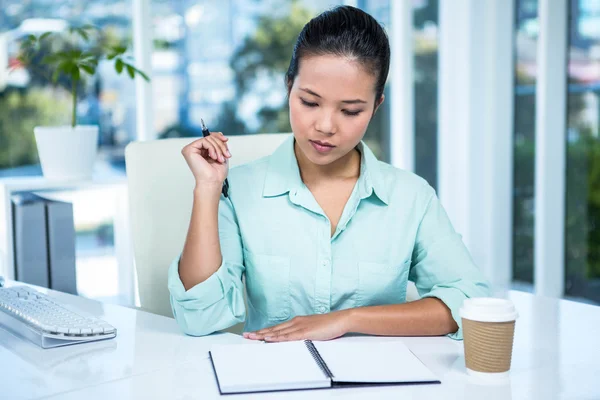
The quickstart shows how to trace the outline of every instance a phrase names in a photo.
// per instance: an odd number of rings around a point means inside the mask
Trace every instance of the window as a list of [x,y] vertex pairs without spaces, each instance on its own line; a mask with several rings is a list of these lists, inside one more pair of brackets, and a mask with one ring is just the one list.
[[[9,176],[41,175],[33,131],[34,126],[57,125],[66,125],[70,123],[71,95],[67,89],[71,82],[61,79],[56,87],[50,83],[41,63],[29,69],[19,65],[16,56],[21,41],[29,34],[38,35],[46,31],[63,32],[71,25],[93,24],[99,28],[103,38],[111,43],[130,45],[131,27],[131,0],[120,0],[75,2],[71,1],[55,2],[40,0],[23,1],[17,0],[4,0],[0,12],[0,177]],[[98,167],[101,174],[124,174],[124,147],[135,135],[135,93],[133,81],[117,75],[111,66],[101,64],[95,77],[84,80],[79,88],[78,124],[99,124],[99,148]],[[53,46],[68,48],[69,43],[63,40],[51,42]]]
[[[204,120],[210,129],[222,131],[227,135],[262,133],[290,132],[284,75],[287,70],[296,38],[304,25],[318,13],[343,2],[337,1],[308,1],[275,0],[267,1],[232,0],[208,0],[203,2],[152,0],[154,50],[152,58],[154,101],[154,128],[159,138],[201,136],[200,119]],[[365,140],[380,159],[387,160],[387,139],[389,135],[389,101],[384,104],[370,124]],[[385,26],[389,26],[389,0],[381,1],[358,1],[356,5],[370,13]]]
[[[37,126],[70,124],[71,108],[70,81],[61,79],[57,85],[52,85],[41,63],[27,68],[19,64],[16,57],[21,41],[29,34],[39,35],[47,31],[67,33],[68,26],[95,25],[103,40],[131,48],[131,0],[52,1],[44,0],[3,0],[0,10],[0,177],[41,175],[33,129]],[[131,271],[132,262],[118,253],[125,253],[119,246],[129,246],[124,227],[124,185],[101,190],[72,190],[51,193],[61,199],[73,203],[75,212],[77,285],[81,295],[131,305],[131,293],[125,293],[121,290],[124,286],[122,276]],[[111,65],[100,63],[96,76],[83,80],[79,90],[78,123],[99,125],[99,152],[95,173],[101,177],[124,184],[124,147],[135,138],[136,127],[134,82],[123,76],[118,76]],[[44,45],[43,50],[48,51],[51,45],[66,50],[70,44],[64,39],[65,35]],[[125,231],[125,238],[119,236]]]
[[566,133],[567,151],[565,246],[565,295],[591,300],[600,304],[600,137],[600,1],[571,0],[570,6],[567,91],[567,129]]
[[513,241],[513,277],[517,287],[530,290],[533,283],[534,257],[534,186],[535,144],[535,109],[536,99],[535,90],[537,62],[538,9],[537,0],[518,0],[516,4],[515,64],[514,141],[514,182],[513,217],[514,222]]
[[437,33],[439,0],[422,0],[414,3],[413,19],[414,23],[414,59],[415,143],[415,172],[427,180],[432,187],[437,188],[437,130],[438,108],[438,37]]

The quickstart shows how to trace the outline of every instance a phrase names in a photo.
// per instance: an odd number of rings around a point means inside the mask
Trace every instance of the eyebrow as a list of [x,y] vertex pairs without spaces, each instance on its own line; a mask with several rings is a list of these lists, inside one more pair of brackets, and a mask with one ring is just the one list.
[[[351,104],[366,104],[367,102],[363,100],[359,99],[355,99],[351,100],[343,100],[342,103]],[[305,88],[300,88],[300,90],[304,91],[316,97],[321,98],[322,98],[320,95],[309,89]]]

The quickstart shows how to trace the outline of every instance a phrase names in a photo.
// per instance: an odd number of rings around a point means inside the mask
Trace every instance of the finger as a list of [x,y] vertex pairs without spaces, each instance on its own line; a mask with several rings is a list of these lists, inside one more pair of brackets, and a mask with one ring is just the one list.
[[272,330],[274,331],[269,331],[248,337],[259,340],[267,340],[267,338],[274,338],[284,335],[304,330],[298,326],[294,325],[282,329]]
[[201,138],[200,138],[190,143],[186,146],[184,148],[200,150],[204,148],[205,137]]
[[213,137],[206,137],[205,140],[212,145],[216,154],[216,158],[219,162],[223,163],[227,160],[220,145],[222,143]]
[[275,337],[300,331],[304,329],[297,326],[291,326],[280,330],[276,330],[265,334],[264,337]]
[[181,151],[182,154],[186,159],[192,155],[196,154],[200,155],[201,158],[205,159],[209,158],[209,152],[204,146],[201,141],[197,143],[192,143],[184,147]]
[[255,333],[249,332],[244,332],[243,335],[244,338],[252,340],[262,340],[262,337],[257,337]]
[[255,332],[257,334],[262,334],[276,330],[280,329],[280,328],[283,323],[282,324],[278,324],[271,326],[270,327],[261,329]]
[[273,326],[273,327],[263,329],[258,331],[252,332],[248,332],[244,334],[244,337],[250,339],[259,340],[263,340],[265,336],[271,334],[277,330],[278,330],[277,326]]
[[302,330],[296,330],[296,331],[283,334],[274,336],[268,336],[263,339],[267,342],[274,342],[295,341],[304,339],[304,334]]
[[210,139],[213,144],[219,148],[224,158],[228,158],[232,156],[230,154],[229,152],[227,144],[219,140],[219,136],[217,135],[212,135],[206,139]]
[[265,336],[266,335],[270,334],[275,331],[275,327],[271,327],[254,332],[249,332],[248,334],[248,338],[262,340]]
[[256,334],[261,335],[281,330],[295,325],[297,321],[295,318],[290,320],[283,323],[272,326],[255,332]]
[[208,137],[204,138],[203,137],[203,141],[200,144],[201,147],[207,150],[210,157],[211,158],[216,161],[219,161],[219,153],[220,153],[215,144],[210,141]]
[[221,141],[225,142],[229,140],[229,138],[225,136],[222,132],[213,132]]
[[293,319],[275,326],[269,329],[268,333],[272,332],[276,332],[289,329],[292,328],[296,329],[298,320],[295,318]]

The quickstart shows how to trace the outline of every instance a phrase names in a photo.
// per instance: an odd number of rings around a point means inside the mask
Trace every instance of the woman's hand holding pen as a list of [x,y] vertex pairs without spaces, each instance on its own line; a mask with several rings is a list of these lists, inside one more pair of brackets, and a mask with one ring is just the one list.
[[199,139],[189,144],[182,149],[182,153],[196,181],[196,186],[203,186],[218,187],[220,189],[228,174],[228,160],[231,156],[227,144],[228,138],[224,136],[222,132],[212,132],[210,135]]

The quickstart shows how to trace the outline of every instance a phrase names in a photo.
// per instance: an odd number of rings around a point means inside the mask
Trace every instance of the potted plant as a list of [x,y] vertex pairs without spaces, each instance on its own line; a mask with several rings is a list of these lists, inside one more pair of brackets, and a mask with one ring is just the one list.
[[[104,43],[97,28],[90,25],[79,27],[72,27],[64,32],[47,32],[40,35],[29,35],[21,43],[17,59],[21,65],[37,71],[55,84],[59,83],[63,86],[68,87],[72,95],[71,126],[59,126],[53,127],[41,126],[33,128],[43,174],[46,178],[54,180],[85,180],[91,178],[97,152],[98,136],[98,125],[77,125],[77,116],[78,93],[80,85],[86,76],[95,76],[100,60],[106,60],[112,63],[117,73],[121,74],[124,70],[132,80],[137,74],[147,81],[150,81],[146,74],[135,67],[127,56],[125,46]],[[53,40],[61,38],[68,44],[68,48],[53,46]]]

